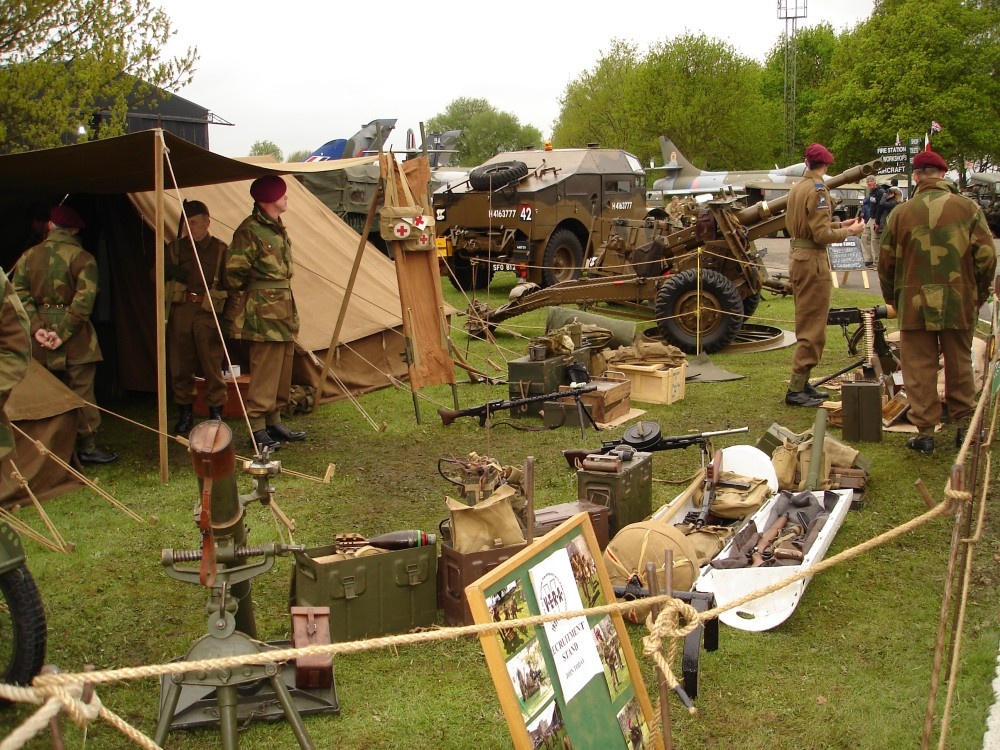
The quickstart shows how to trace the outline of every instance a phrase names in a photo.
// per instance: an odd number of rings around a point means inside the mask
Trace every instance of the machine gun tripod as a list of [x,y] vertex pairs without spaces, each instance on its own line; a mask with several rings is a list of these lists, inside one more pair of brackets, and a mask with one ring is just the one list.
[[[245,505],[256,500],[269,503],[274,493],[268,479],[280,471],[280,464],[263,455],[248,463],[246,470],[257,478],[255,493],[239,497],[233,473],[235,458],[231,432],[226,424],[213,420],[197,425],[190,435],[190,449],[201,486],[201,500],[196,510],[203,546],[196,550],[162,550],[161,561],[168,576],[179,581],[203,585],[209,589],[207,633],[197,640],[183,657],[183,662],[261,654],[260,663],[228,668],[180,672],[166,676],[161,681],[160,713],[154,741],[163,747],[169,730],[218,725],[225,750],[238,749],[238,723],[254,719],[273,720],[284,717],[289,723],[300,747],[309,750],[314,747],[305,729],[302,715],[340,713],[331,671],[329,688],[305,689],[296,687],[295,664],[266,660],[266,652],[291,647],[289,642],[266,643],[257,639],[249,580],[270,570],[278,556],[304,549],[300,546],[280,544],[246,545]],[[198,563],[197,568],[184,563]]]

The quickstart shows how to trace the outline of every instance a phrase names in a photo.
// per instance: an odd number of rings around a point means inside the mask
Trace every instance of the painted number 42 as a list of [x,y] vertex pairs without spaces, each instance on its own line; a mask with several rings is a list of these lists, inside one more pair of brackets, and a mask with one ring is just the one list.
[[519,209],[519,217],[520,221],[526,221],[524,222],[532,221],[533,213],[532,206],[528,205],[521,205]]

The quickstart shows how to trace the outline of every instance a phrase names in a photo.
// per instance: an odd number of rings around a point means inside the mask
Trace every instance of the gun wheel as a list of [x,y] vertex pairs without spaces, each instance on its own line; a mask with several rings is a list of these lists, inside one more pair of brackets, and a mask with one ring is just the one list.
[[733,341],[742,326],[744,309],[743,302],[735,286],[724,276],[713,270],[703,269],[701,273],[700,294],[698,274],[695,269],[690,269],[669,277],[659,288],[655,307],[658,330],[664,339],[689,354],[698,354],[699,340],[701,351],[712,353],[720,351]]
[[[0,682],[23,685],[29,684],[32,678],[39,673],[44,663],[47,631],[43,605],[35,583],[25,565],[21,565],[0,575]],[[0,707],[7,705],[8,701],[0,699]]]

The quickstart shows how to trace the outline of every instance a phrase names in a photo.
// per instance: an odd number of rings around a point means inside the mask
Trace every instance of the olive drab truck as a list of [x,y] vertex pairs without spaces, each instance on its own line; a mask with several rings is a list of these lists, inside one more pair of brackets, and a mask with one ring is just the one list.
[[[561,282],[546,288],[529,287],[511,292],[510,301],[493,309],[475,300],[468,306],[466,327],[473,336],[495,328],[500,321],[543,307],[576,303],[597,310],[598,303],[609,306],[600,310],[654,321],[663,339],[687,353],[712,353],[722,350],[737,337],[746,319],[754,314],[765,287],[786,295],[791,289],[769,275],[754,241],[784,229],[787,193],[773,201],[762,201],[749,206],[731,194],[705,202],[694,225],[680,229],[667,220],[612,218],[610,236],[588,266],[586,278]],[[876,173],[882,163],[876,160],[850,169],[825,181],[832,189]]]
[[613,219],[640,220],[645,216],[645,173],[637,157],[625,150],[592,148],[534,149],[501,153],[468,173],[467,177],[438,188],[433,195],[438,251],[454,287],[465,290],[486,288],[497,269],[513,270],[524,280],[543,287],[580,278],[587,258],[608,239]]

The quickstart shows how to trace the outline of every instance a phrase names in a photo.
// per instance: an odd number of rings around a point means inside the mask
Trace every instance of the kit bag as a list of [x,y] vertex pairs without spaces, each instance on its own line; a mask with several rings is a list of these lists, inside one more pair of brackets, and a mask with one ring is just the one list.
[[633,576],[637,576],[648,590],[646,563],[653,562],[660,591],[666,591],[665,561],[667,548],[673,552],[673,589],[678,590],[689,590],[698,574],[698,553],[682,530],[667,522],[648,520],[626,526],[618,532],[605,549],[604,558],[609,577],[613,586],[625,586]]
[[481,552],[517,544],[525,544],[525,539],[511,503],[517,492],[511,485],[501,485],[494,493],[477,504],[470,506],[446,496],[446,503],[450,513],[450,532],[454,549],[461,553]]

